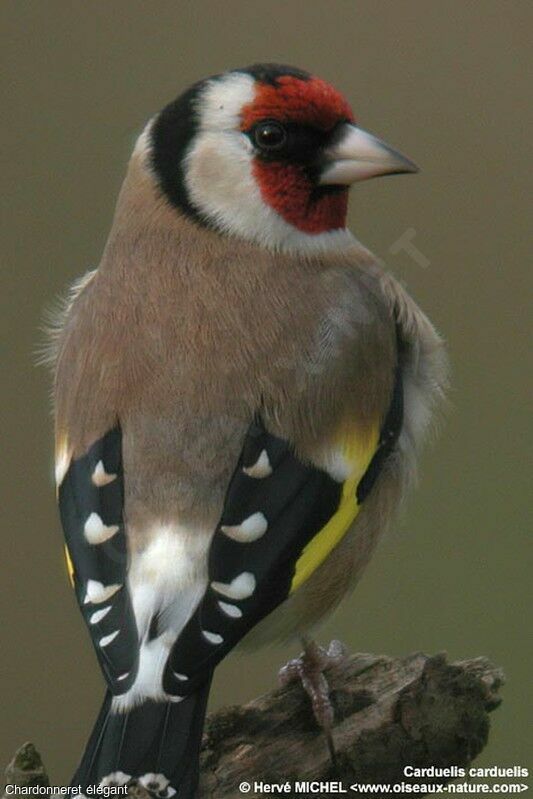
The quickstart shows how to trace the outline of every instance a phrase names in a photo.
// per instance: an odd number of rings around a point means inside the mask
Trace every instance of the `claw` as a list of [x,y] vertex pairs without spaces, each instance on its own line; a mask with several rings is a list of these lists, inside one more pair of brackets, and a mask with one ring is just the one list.
[[334,765],[336,758],[332,734],[332,730],[334,719],[334,710],[329,695],[329,685],[323,672],[328,668],[340,664],[346,656],[346,649],[340,641],[334,640],[330,643],[327,650],[320,646],[313,640],[302,638],[304,650],[299,657],[291,660],[279,671],[279,683],[284,686],[297,680],[301,681],[302,686],[310,698],[315,719],[325,733],[331,760]]

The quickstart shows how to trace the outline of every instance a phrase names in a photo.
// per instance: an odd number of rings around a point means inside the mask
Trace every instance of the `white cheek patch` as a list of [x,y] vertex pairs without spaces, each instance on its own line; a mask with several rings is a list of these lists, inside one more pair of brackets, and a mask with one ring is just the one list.
[[263,202],[260,192],[252,173],[253,155],[251,144],[245,135],[238,131],[220,131],[200,131],[186,158],[186,183],[191,200],[215,225],[227,232],[233,233],[244,232],[249,225],[255,230],[258,226],[253,216],[259,214],[264,222],[265,212],[271,211]]

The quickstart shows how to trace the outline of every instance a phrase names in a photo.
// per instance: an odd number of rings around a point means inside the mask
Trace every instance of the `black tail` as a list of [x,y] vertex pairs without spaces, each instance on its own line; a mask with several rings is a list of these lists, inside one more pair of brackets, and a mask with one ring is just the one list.
[[72,785],[80,785],[83,792],[90,785],[99,785],[102,779],[116,772],[122,772],[134,778],[141,778],[149,774],[162,775],[159,786],[151,789],[164,797],[174,792],[164,790],[165,781],[169,781],[168,787],[176,791],[175,799],[195,799],[199,775],[199,754],[210,685],[210,679],[195,692],[178,703],[148,701],[125,713],[112,713],[111,708],[111,693],[107,693],[81,762],[72,780]]

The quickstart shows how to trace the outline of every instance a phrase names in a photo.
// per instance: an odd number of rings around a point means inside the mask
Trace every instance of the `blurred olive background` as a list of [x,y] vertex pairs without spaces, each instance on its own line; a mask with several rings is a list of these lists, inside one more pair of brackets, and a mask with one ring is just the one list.
[[[527,370],[530,257],[527,171],[531,161],[531,77],[526,74],[533,8],[529,2],[385,2],[373,0],[195,2],[159,1],[2,0],[2,205],[1,330],[3,378],[0,394],[2,430],[2,715],[0,762],[6,762],[20,743],[31,738],[42,752],[55,784],[67,779],[79,757],[102,698],[103,686],[89,642],[64,573],[61,538],[52,485],[52,434],[47,373],[34,365],[43,309],[79,275],[98,263],[130,149],[145,120],[197,78],[255,61],[279,61],[304,67],[330,80],[350,98],[360,123],[415,159],[423,169],[420,175],[361,183],[352,193],[351,227],[408,286],[448,340],[453,367],[452,408],[439,440],[424,457],[420,488],[410,502],[397,533],[383,542],[359,587],[321,631],[320,638],[340,637],[354,650],[402,655],[414,650],[447,651],[452,659],[486,654],[505,669],[508,681],[502,707],[493,715],[491,740],[480,764],[525,764],[531,748],[531,596],[527,568]],[[296,650],[288,646],[248,656],[233,656],[218,669],[211,706],[246,701],[274,684],[278,666]],[[396,244],[406,231],[424,258],[414,259]]]

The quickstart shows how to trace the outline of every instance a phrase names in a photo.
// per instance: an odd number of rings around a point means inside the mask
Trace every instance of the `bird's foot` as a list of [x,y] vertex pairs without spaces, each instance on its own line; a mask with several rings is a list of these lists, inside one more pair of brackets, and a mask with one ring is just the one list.
[[308,639],[303,639],[304,650],[299,657],[291,660],[279,670],[279,683],[284,686],[294,681],[299,680],[310,699],[315,719],[325,733],[332,762],[335,763],[335,753],[332,736],[332,730],[334,718],[334,712],[329,693],[329,687],[324,671],[331,666],[338,665],[345,659],[347,652],[343,644],[337,640],[332,640],[327,649],[318,645],[315,641]]

